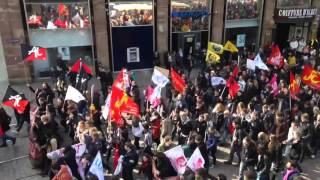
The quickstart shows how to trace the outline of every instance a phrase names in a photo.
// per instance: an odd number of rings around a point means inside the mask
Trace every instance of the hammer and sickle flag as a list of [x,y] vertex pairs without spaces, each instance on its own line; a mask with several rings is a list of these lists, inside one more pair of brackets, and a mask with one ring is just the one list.
[[302,72],[301,79],[302,77],[302,82],[307,85],[311,87],[313,89],[320,90],[320,72],[319,72],[315,70],[310,66],[309,65],[305,65]]
[[140,112],[139,105],[134,102],[132,98],[127,95],[124,91],[115,86],[112,87],[112,92],[110,102],[110,113],[111,121],[117,122],[115,123],[120,126],[124,125],[123,119],[122,118],[121,113],[125,113],[130,114],[135,116],[140,117]]
[[24,112],[26,108],[29,103],[29,101],[25,98],[24,94],[20,94],[10,86],[8,86],[4,98],[3,96],[2,104],[9,107],[13,108],[18,111],[17,112],[21,114],[24,113]]

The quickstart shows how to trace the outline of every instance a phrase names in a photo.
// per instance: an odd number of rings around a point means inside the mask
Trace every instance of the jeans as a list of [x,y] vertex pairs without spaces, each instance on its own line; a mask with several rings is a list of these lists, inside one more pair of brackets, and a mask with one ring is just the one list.
[[7,139],[8,140],[13,141],[15,141],[16,138],[5,133],[4,134],[1,138],[2,138],[2,144],[6,144]]

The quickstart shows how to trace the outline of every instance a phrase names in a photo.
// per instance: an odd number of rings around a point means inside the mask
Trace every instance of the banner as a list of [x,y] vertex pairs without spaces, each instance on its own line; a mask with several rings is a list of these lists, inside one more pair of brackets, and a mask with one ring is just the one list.
[[25,110],[29,103],[30,102],[26,99],[24,94],[21,94],[19,93],[10,86],[8,86],[2,101],[2,104],[6,106],[10,107],[16,110],[17,110],[17,112],[21,114],[24,113]]
[[212,51],[208,49],[207,51],[206,58],[206,62],[209,63],[220,63],[220,56],[213,51]]
[[154,83],[158,86],[163,87],[167,86],[166,85],[169,81],[168,77],[157,69],[155,67],[152,75],[152,78],[151,78],[153,82]]
[[22,56],[23,61],[27,61],[28,62],[36,60],[40,60],[45,61],[47,60],[47,57],[46,48],[36,47],[37,46],[32,46],[25,44],[21,44],[21,48]]
[[186,87],[185,81],[182,78],[172,67],[171,70],[171,81],[173,86],[179,93],[183,93]]
[[207,49],[216,53],[217,54],[222,54],[223,52],[223,45],[212,42],[208,42],[208,44]]
[[[73,147],[76,151],[76,157],[81,157],[84,153],[86,150],[86,144],[83,144],[80,143],[72,145],[72,149]],[[64,149],[62,148],[48,153],[47,152],[47,157],[50,159],[57,159],[61,157],[63,157],[63,151]]]
[[98,153],[97,153],[95,158],[90,167],[89,172],[91,172],[91,173],[96,175],[97,176],[99,180],[104,180],[104,173],[103,164],[100,152],[99,150]]
[[266,64],[262,61],[260,54],[257,54],[254,60],[254,62],[255,66],[262,70],[267,70],[268,72],[269,69]]
[[199,169],[204,168],[205,161],[198,147],[194,151],[187,163],[187,166],[194,172],[195,172]]
[[320,90],[320,73],[312,68],[311,66],[305,65],[302,72],[301,77],[303,83],[310,86],[313,90],[314,89]]
[[211,76],[211,85],[214,86],[221,85],[222,84],[226,84],[226,80],[225,79],[221,77],[217,77],[213,76],[212,78]]
[[256,67],[256,65],[254,61],[250,59],[247,59],[246,65],[247,69],[249,69],[253,71],[255,71]]
[[183,175],[186,169],[187,160],[184,154],[184,152],[181,146],[182,145],[180,145],[163,152],[170,161],[173,167],[174,167],[178,174]]
[[67,100],[71,100],[77,103],[78,103],[82,100],[83,100],[87,99],[76,89],[70,85],[69,85],[66,93],[65,100],[65,101]]

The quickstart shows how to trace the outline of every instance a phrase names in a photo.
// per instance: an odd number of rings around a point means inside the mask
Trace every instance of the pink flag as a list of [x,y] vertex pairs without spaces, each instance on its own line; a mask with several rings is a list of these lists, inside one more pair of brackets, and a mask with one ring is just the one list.
[[161,95],[161,88],[162,87],[158,86],[154,88],[153,88],[150,86],[148,86],[146,95],[146,99],[150,102],[154,109],[155,108],[162,102],[160,101]]
[[183,150],[181,146],[177,146],[175,147],[170,149],[164,152],[164,153],[166,156],[170,161],[173,167],[174,167],[178,174],[184,174],[186,168],[187,160],[184,154]]
[[199,169],[204,167],[205,161],[198,147],[193,153],[187,163],[187,166],[194,172],[195,172]]
[[279,94],[279,90],[277,82],[277,76],[278,75],[274,74],[270,82],[269,83],[269,84],[272,88],[272,92],[270,93],[272,93],[274,97],[278,95]]

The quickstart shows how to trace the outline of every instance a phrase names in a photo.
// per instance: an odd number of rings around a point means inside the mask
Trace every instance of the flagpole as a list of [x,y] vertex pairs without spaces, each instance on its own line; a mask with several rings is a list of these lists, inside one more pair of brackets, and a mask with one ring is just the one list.
[[225,85],[222,92],[220,96],[220,99],[222,99],[223,94],[226,88],[226,85]]

